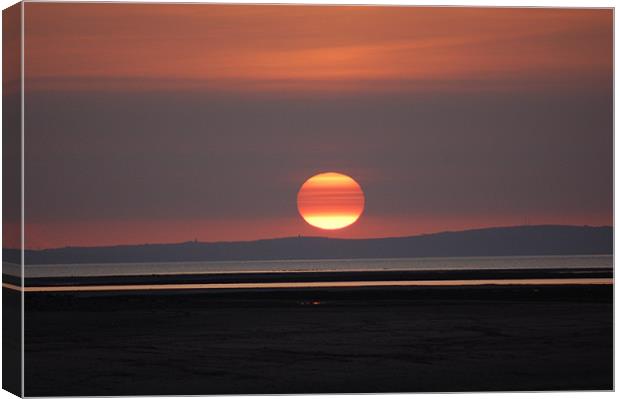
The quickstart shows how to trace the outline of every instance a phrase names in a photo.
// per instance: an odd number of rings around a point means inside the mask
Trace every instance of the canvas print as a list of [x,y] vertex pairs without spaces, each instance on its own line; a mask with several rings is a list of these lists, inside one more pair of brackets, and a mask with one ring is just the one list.
[[613,10],[588,8],[531,8],[38,2],[22,2],[3,12],[3,387],[18,396],[74,396],[593,390],[613,390]]

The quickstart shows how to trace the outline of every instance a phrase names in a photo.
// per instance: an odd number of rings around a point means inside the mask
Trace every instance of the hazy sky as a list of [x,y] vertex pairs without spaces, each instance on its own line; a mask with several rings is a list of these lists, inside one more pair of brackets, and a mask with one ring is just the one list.
[[[612,225],[612,10],[182,5],[76,4],[26,3],[25,8],[26,245],[32,248],[123,243],[240,240],[304,234],[343,237],[379,237],[499,225],[550,223]],[[296,195],[302,183],[313,174],[332,171],[355,177],[365,191],[366,209],[357,223],[339,232],[321,231],[306,224],[296,211]]]

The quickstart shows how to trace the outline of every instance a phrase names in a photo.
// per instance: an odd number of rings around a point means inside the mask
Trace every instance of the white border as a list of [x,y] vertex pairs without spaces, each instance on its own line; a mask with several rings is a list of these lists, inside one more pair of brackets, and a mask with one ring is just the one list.
[[[21,287],[25,287],[25,256],[24,252],[25,246],[25,178],[24,174],[25,172],[25,133],[24,129],[25,119],[25,92],[24,87],[25,65],[25,8],[23,2],[21,5],[21,27],[20,50],[21,55],[20,70],[21,111],[21,203],[21,258]],[[25,291],[22,290],[21,295],[21,389],[21,395],[24,396],[25,390],[25,355],[24,351],[25,343]]]
[[[561,7],[568,8],[577,7],[608,8],[616,6],[616,1],[591,0],[589,1],[569,0],[510,1],[500,0],[484,0],[468,1],[450,0],[446,1],[428,0],[423,1],[401,0],[300,0],[274,1],[252,0],[208,1],[177,1],[173,0],[163,1],[141,0],[134,0],[131,2],[152,3],[217,3],[258,4],[291,4],[370,5],[445,6],[510,7]],[[593,395],[597,397],[610,397],[615,393],[611,392],[537,392],[533,393],[476,393],[458,394],[459,396],[472,398],[482,395],[486,398],[493,399],[499,398],[522,399],[529,399],[537,397],[552,398],[584,399],[589,398]],[[452,397],[456,394],[377,394],[372,396],[378,399],[394,399],[406,396],[414,396],[421,399],[440,399]],[[331,395],[264,395],[263,398],[277,398],[281,396],[305,398],[343,398],[361,395]],[[614,211],[619,200],[615,194],[618,170],[614,156]],[[15,3],[13,0],[0,0],[0,4],[3,9]],[[618,33],[614,29],[614,75],[616,71],[615,64],[615,50],[618,37]],[[0,391],[0,399],[15,398],[11,394],[5,391]],[[615,139],[615,128],[614,130],[614,154],[617,153],[619,144]],[[614,332],[614,342],[618,342],[619,333],[617,327]],[[618,298],[615,296],[614,307],[614,314],[618,308]],[[618,107],[614,100],[614,121],[618,111]],[[211,396],[217,398],[235,398],[239,396]],[[618,369],[614,368],[615,381],[618,381]],[[23,39],[22,41],[22,79],[23,75]],[[614,249],[619,239],[615,234],[614,241]],[[618,92],[614,81],[614,99]],[[24,138],[23,131],[23,111],[22,114],[22,143]],[[22,179],[23,179],[23,148],[22,144]],[[158,398],[155,396],[142,396],[142,398]],[[614,212],[614,225],[618,225],[615,216]],[[22,224],[24,211],[22,202]],[[46,0],[25,0],[29,2]],[[24,185],[22,180],[22,201]],[[129,2],[127,1],[106,1],[110,2]],[[81,2],[79,1],[63,1],[67,2]],[[22,111],[24,106],[22,96]],[[0,199],[2,190],[0,185]],[[24,239],[22,230],[22,244]],[[0,229],[0,239],[2,234]]]

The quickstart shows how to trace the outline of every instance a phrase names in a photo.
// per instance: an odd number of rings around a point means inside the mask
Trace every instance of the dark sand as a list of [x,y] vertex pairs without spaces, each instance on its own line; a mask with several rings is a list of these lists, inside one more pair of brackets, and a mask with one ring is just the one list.
[[283,393],[556,390],[608,390],[613,388],[612,313],[612,286],[487,286],[483,287],[454,287],[310,290],[274,290],[174,293],[90,293],[72,294],[26,293],[25,393],[29,396]]

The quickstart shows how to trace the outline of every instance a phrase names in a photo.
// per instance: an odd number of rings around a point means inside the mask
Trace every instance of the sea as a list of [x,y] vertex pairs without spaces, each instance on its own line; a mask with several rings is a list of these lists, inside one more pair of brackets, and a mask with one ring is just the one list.
[[[228,261],[119,263],[63,264],[29,265],[24,267],[25,278],[132,276],[182,275],[240,273],[335,272],[412,271],[438,271],[536,269],[613,268],[613,256],[609,255],[575,256],[456,257],[402,258],[378,259],[349,259]],[[17,277],[21,276],[20,265],[3,263],[3,273]]]

